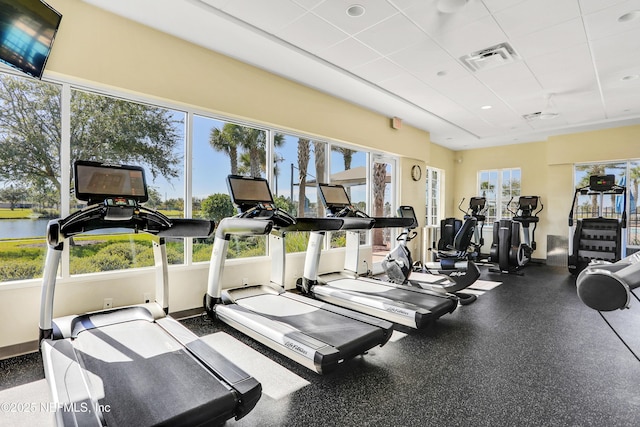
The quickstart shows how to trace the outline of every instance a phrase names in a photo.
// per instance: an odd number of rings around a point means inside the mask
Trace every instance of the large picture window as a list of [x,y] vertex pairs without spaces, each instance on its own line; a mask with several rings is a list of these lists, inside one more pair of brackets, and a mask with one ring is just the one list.
[[59,216],[60,208],[61,175],[60,166],[61,132],[61,86],[0,72],[0,281],[7,281],[42,277],[46,247],[44,237],[48,220]]
[[443,193],[444,177],[444,171],[436,168],[428,167],[426,170],[426,226],[439,226],[442,218],[441,204],[441,198]]
[[[144,166],[150,196],[146,206],[159,210],[169,217],[179,218],[184,216],[184,133],[185,113],[173,110],[111,97],[85,91],[71,90],[70,141],[71,165],[76,160],[88,160]],[[70,250],[70,274],[79,274],[153,266],[154,262],[151,236],[144,234],[135,234],[116,229],[112,230],[100,230],[73,238]],[[184,262],[184,239],[167,239],[167,256],[170,264],[180,264]],[[83,206],[71,196],[70,208],[72,212]]]
[[[478,195],[486,197],[487,203],[487,207],[486,222],[490,224],[498,220],[505,218],[510,218],[512,214],[509,209],[515,210],[514,201],[520,196],[521,180],[521,171],[518,167],[508,169],[486,170],[479,171],[478,176]],[[511,201],[512,205],[508,206]]]
[[[226,182],[228,174],[258,177],[265,177],[266,167],[267,131],[243,125],[196,115],[193,120],[193,150],[192,171],[193,191],[192,189],[193,216],[213,220],[218,224],[223,218],[232,216],[237,213],[229,196]],[[266,238],[262,236],[239,236],[233,235],[230,240],[227,258],[240,258],[266,255]],[[194,262],[210,260],[213,240],[209,239],[194,239],[193,258]]]
[[[371,162],[370,153],[340,144],[209,116],[191,109],[178,109],[112,93],[106,94],[89,87],[33,80],[8,72],[0,72],[0,263],[0,282],[42,277],[46,247],[44,237],[48,221],[83,208],[84,204],[73,197],[72,165],[76,159],[138,165],[145,169],[149,193],[147,205],[170,217],[207,218],[217,222],[236,213],[226,188],[226,175],[235,174],[268,178],[277,206],[296,216],[325,216],[316,188],[318,182],[343,183],[357,208],[372,215],[392,215],[393,161]],[[116,229],[75,236],[65,247],[60,270],[61,277],[153,266],[153,257],[150,238]],[[207,239],[167,239],[167,254],[171,265],[210,261],[212,237]],[[267,237],[233,237],[227,257],[238,258],[268,255]],[[287,252],[305,251],[309,233],[288,233]],[[327,239],[331,247],[344,246],[344,236],[338,232]],[[383,236],[380,246],[388,247],[390,237]],[[385,177],[378,184],[376,176]],[[362,233],[362,243],[369,233]]]

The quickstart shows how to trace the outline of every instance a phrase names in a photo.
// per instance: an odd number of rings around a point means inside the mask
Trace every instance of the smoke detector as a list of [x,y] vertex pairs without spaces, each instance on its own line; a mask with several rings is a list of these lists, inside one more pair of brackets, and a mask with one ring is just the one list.
[[476,51],[461,57],[460,60],[464,65],[472,71],[484,70],[498,67],[499,66],[514,62],[520,58],[515,51],[507,42]]

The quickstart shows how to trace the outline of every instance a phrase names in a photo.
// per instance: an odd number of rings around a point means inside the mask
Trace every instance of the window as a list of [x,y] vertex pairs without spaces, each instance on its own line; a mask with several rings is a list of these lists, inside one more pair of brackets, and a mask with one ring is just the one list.
[[427,167],[426,172],[426,203],[427,201],[426,209],[426,225],[432,225],[439,226],[442,215],[440,205],[441,207],[442,188],[444,184],[444,171],[437,168]]
[[[367,152],[356,150],[350,147],[334,144],[331,146],[330,163],[330,183],[343,185],[347,193],[352,204],[358,209],[364,212],[368,213],[367,204]],[[330,245],[331,248],[344,247],[346,244],[346,235],[344,231],[331,232]],[[366,232],[361,232],[361,242],[366,242]]]
[[622,211],[627,210],[627,246],[640,246],[640,219],[638,209],[638,192],[640,184],[640,159],[620,162],[608,162],[581,164],[574,165],[574,183],[577,188],[589,185],[589,176],[596,175],[614,174],[616,178],[616,183],[627,186],[627,205],[623,207],[623,197],[619,195],[606,195],[600,199],[597,195],[579,195],[575,210],[575,218],[597,217],[601,215],[606,218],[620,218]]
[[[130,101],[79,90],[71,90],[70,143],[71,164],[78,159],[144,166],[150,196],[146,206],[160,211],[169,217],[179,218],[184,216],[183,178],[184,170],[184,133],[185,113],[155,106]],[[134,234],[124,230],[95,230],[97,231],[73,237],[70,247],[70,275],[153,266],[154,262],[151,236],[145,233]],[[167,256],[170,264],[180,264],[184,262],[184,239],[167,239]],[[85,206],[70,195],[70,213]]]
[[[259,177],[265,177],[266,165],[267,131],[234,123],[222,121],[202,116],[195,115],[193,121],[192,192],[193,216],[213,220],[219,223],[223,218],[235,215],[236,211],[229,196],[227,186],[227,175],[232,174]],[[233,235],[230,240],[227,258],[240,258],[266,255],[266,236],[248,236],[244,237]],[[193,254],[193,261],[210,261],[213,239],[194,239]]]
[[[391,159],[379,156],[371,156],[375,158],[372,163],[371,194],[372,206],[372,216],[377,217],[389,217],[396,216],[396,212],[395,195],[392,178],[394,174],[395,161]],[[387,228],[374,228],[372,234],[372,260],[374,264],[381,262],[385,255],[391,250],[399,231]]]
[[[304,217],[325,216],[316,189],[318,181],[322,182],[326,181],[325,161],[327,143],[320,141],[315,141],[303,136],[297,136],[288,134],[276,133],[274,137],[273,151],[274,165],[272,191],[277,206],[295,216]],[[309,232],[289,232],[285,241],[286,253],[306,251],[309,236]]]
[[[486,197],[487,203],[486,223],[491,223],[503,218],[509,218],[513,215],[509,209],[514,210],[513,200],[520,196],[521,178],[521,170],[518,168],[510,169],[488,170],[479,171],[478,176],[478,193],[482,196]],[[508,206],[511,201],[511,207]]]
[[[369,153],[348,146],[216,118],[112,94],[106,94],[67,83],[54,84],[25,78],[11,72],[0,72],[0,216],[3,220],[0,230],[0,281],[41,278],[46,251],[46,222],[82,208],[84,204],[73,197],[72,163],[77,159],[140,165],[145,168],[150,197],[146,205],[171,217],[207,218],[217,221],[236,213],[228,194],[225,177],[230,173],[268,177],[277,206],[297,216],[325,216],[315,185],[318,181],[344,184],[356,208],[373,215],[392,215],[394,159],[381,159],[371,164]],[[65,248],[60,274],[67,279],[70,275],[153,266],[150,236],[110,230],[75,236]],[[167,251],[170,264],[209,262],[213,241],[212,237],[207,239],[167,239]],[[267,239],[263,236],[232,239],[227,257],[236,258],[267,255]],[[305,251],[308,233],[290,233],[287,242],[287,252]],[[344,235],[335,232],[329,240],[332,248],[344,246]],[[383,235],[380,246],[388,246],[391,238]],[[384,176],[384,180],[377,184],[373,176]],[[371,234],[362,232],[362,242]]]
[[59,216],[61,179],[60,167],[61,131],[61,86],[4,73],[0,73],[0,219],[0,281],[9,281],[42,277],[46,247],[44,238],[48,221]]

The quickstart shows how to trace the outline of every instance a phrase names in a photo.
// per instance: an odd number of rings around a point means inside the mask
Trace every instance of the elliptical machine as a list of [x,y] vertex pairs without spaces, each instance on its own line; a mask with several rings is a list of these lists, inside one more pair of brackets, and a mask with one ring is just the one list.
[[[433,248],[437,249],[434,253],[434,258],[442,260],[447,259],[456,258],[457,260],[466,259],[471,261],[479,259],[481,248],[484,243],[482,232],[486,218],[485,214],[486,210],[486,197],[472,197],[469,202],[469,206],[466,211],[461,208],[465,198],[463,198],[457,208],[464,214],[464,222],[454,217],[448,218],[441,220],[440,233],[440,238]],[[473,238],[465,248],[460,247],[461,240],[455,240],[461,238],[460,231],[465,225],[469,227],[473,226]],[[468,240],[465,236],[464,241]],[[455,248],[455,252],[451,251]]]
[[[490,261],[498,264],[498,268],[490,271],[506,273],[516,273],[530,261],[532,252],[536,250],[535,232],[539,219],[538,215],[544,208],[539,196],[519,196],[516,212],[509,208],[513,199],[513,196],[505,208],[514,215],[511,219],[504,219],[494,222],[493,235],[493,241],[490,251]],[[520,237],[522,228],[523,239]],[[536,211],[539,203],[540,209]],[[531,223],[533,227],[530,234]]]

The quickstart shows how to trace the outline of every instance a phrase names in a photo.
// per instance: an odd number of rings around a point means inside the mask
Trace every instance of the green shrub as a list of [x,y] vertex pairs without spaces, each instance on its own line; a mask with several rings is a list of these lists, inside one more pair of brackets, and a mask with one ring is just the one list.
[[43,259],[37,259],[35,260],[11,260],[0,262],[0,281],[21,280],[37,278],[38,277],[42,277],[43,265]]

